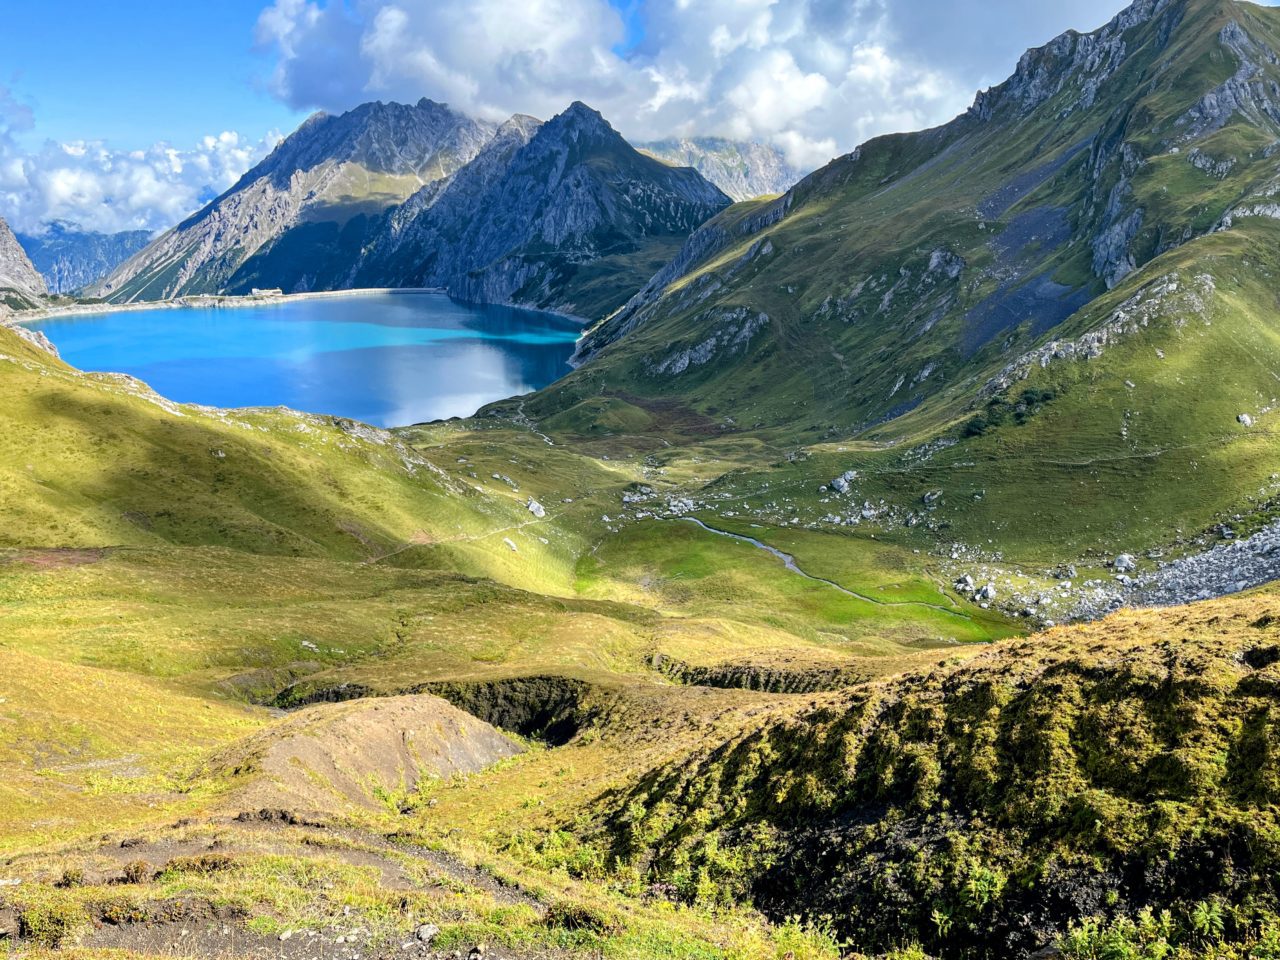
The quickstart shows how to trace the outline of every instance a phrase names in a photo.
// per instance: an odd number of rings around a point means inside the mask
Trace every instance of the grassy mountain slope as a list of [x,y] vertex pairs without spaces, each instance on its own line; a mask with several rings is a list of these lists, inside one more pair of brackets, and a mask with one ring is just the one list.
[[[1277,135],[1267,83],[1275,14],[1269,8],[1195,0],[1189,3],[1139,3],[1094,36],[1069,35],[1027,55],[1009,82],[981,96],[970,112],[937,130],[880,138],[826,167],[766,208],[733,210],[705,228],[673,270],[588,338],[580,357],[609,356],[596,374],[648,394],[680,393],[706,404],[732,402],[808,431],[850,431],[903,411],[1040,343],[1088,302],[1160,253],[1213,229],[1229,211],[1266,192],[1277,170],[1269,146]],[[736,312],[765,317],[741,343],[713,333],[745,329]],[[1240,109],[1224,99],[1242,73]],[[1205,100],[1217,104],[1215,116],[1200,117]],[[779,400],[804,407],[788,412]]]
[[[710,730],[788,698],[744,689],[847,684],[961,651],[943,630],[967,640],[1004,636],[1012,629],[1000,618],[958,617],[949,598],[929,577],[903,577],[903,551],[888,547],[847,577],[865,595],[885,588],[913,603],[884,618],[874,605],[796,576],[770,557],[693,528],[666,531],[659,521],[620,534],[604,516],[647,471],[642,455],[592,456],[546,442],[525,428],[484,423],[420,427],[397,434],[281,410],[222,411],[174,405],[127,378],[79,373],[12,328],[0,328],[8,444],[0,456],[7,538],[0,555],[0,660],[9,668],[0,687],[1,871],[24,882],[0,896],[0,924],[31,942],[160,949],[150,938],[178,934],[170,919],[207,934],[209,916],[252,943],[272,943],[285,928],[332,925],[348,906],[379,948],[396,949],[404,927],[429,920],[447,929],[441,943],[500,942],[517,949],[589,952],[607,943],[622,955],[833,955],[829,938],[796,924],[770,925],[752,910],[670,909],[625,892],[599,890],[486,831],[413,826],[387,855],[388,834],[410,827],[406,811],[432,809],[430,780],[402,793],[383,787],[343,800],[347,828],[305,840],[285,821],[228,821],[265,788],[253,757],[270,755],[278,727],[271,707],[319,701],[316,730],[328,730],[324,701],[379,693],[439,693],[520,735],[557,740],[583,733],[585,786],[670,756],[674,743],[653,732],[679,716],[673,731]],[[569,783],[552,750],[539,747],[491,772]],[[382,771],[386,760],[322,733],[298,769],[337,755]],[[527,789],[508,783],[491,798],[458,794],[457,815],[488,820],[499,794],[526,811]],[[613,717],[599,746],[587,734],[586,715]],[[311,773],[283,791],[315,803]],[[308,897],[318,858],[331,894]],[[438,899],[439,871],[447,871],[452,898]],[[542,519],[526,508],[530,495],[548,504]],[[515,913],[498,880],[519,891]]]
[[[279,410],[219,411],[171,405],[131,380],[78,373],[9,328],[0,328],[4,532],[0,593],[0,880],[0,925],[33,944],[159,952],[446,957],[484,943],[499,957],[737,958],[944,957],[1274,958],[1279,948],[1273,713],[1280,646],[1274,586],[1189,607],[1129,610],[1090,624],[1031,631],[1070,608],[1134,575],[1269,524],[1276,510],[1274,422],[1276,228],[1271,205],[1275,12],[1225,0],[1142,0],[1096,36],[1069,35],[1025,57],[1015,77],[944,129],[879,140],[811,177],[782,199],[733,205],[695,233],[675,261],[583,345],[590,362],[550,391],[495,405],[474,419],[387,431]],[[442,696],[527,749],[463,777],[396,784],[384,744],[408,745],[420,727],[389,718],[367,739],[351,723],[379,712],[379,696],[430,714]],[[284,793],[308,809],[258,809],[252,798]],[[334,756],[343,760],[341,797],[323,801]],[[965,573],[992,587],[990,602],[956,582]]]
[[415,535],[441,537],[473,534],[481,525],[515,522],[516,510],[450,478],[385,432],[352,422],[272,410],[225,411],[171,404],[137,381],[121,375],[81,374],[7,329],[0,332],[4,351],[4,441],[0,441],[6,545],[30,547],[145,545],[161,543],[225,545],[263,553],[357,557],[392,549]]
[[[946,956],[1025,956],[1076,924],[1068,956],[1159,956],[1181,943],[1180,956],[1239,956],[1218,941],[1264,942],[1247,956],[1268,956],[1276,937],[1274,782],[1276,668],[1275,597],[1261,595],[1157,614],[1146,610],[1001,646],[977,658],[817,700],[793,716],[772,718],[653,773],[616,799],[607,839],[623,867],[673,883],[690,899],[750,897],[777,915],[824,916],[866,950],[916,941]],[[1195,915],[1216,909],[1222,925],[1197,926]],[[1145,909],[1149,919],[1127,925]]]
[[[1069,34],[1025,56],[1010,81],[981,95],[968,113],[942,128],[875,140],[806,179],[781,199],[736,205],[699,230],[676,259],[624,308],[589,332],[579,349],[580,370],[524,403],[526,414],[548,423],[574,423],[585,433],[600,410],[683,408],[686,421],[804,448],[814,456],[787,469],[788,483],[814,491],[850,468],[860,472],[857,498],[799,494],[791,505],[803,523],[838,520],[866,497],[918,515],[928,493],[929,532],[973,547],[986,541],[1029,564],[1084,559],[1085,554],[1172,548],[1224,521],[1268,518],[1270,476],[1279,468],[1269,443],[1277,358],[1274,322],[1275,190],[1280,110],[1272,96],[1280,25],[1275,9],[1218,0],[1137,3],[1094,35]],[[761,486],[768,472],[724,478],[723,491]]]

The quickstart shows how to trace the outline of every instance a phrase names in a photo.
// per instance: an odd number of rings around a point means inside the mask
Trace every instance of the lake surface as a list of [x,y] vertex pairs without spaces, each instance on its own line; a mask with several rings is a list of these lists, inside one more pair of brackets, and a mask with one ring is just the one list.
[[472,414],[485,403],[541,388],[570,371],[567,362],[582,327],[567,318],[534,311],[459,303],[441,293],[359,295],[266,303],[230,308],[170,308],[49,319],[31,325],[45,332],[70,364],[85,370],[128,373],[143,380],[169,399],[225,407],[284,405],[304,411],[345,416],[385,427]]

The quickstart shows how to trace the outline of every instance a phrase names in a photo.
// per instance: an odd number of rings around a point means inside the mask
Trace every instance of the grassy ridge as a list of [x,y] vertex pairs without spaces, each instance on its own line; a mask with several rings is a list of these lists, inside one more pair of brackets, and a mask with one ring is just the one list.
[[[1166,613],[1141,611],[1004,645],[958,664],[825,697],[797,715],[764,720],[653,773],[616,800],[608,831],[602,834],[626,877],[632,870],[671,883],[690,901],[761,902],[776,915],[826,916],[863,948],[915,941],[948,955],[1001,956],[1034,949],[1086,918],[1071,956],[1154,956],[1114,935],[1116,954],[1105,953],[1107,938],[1146,908],[1175,918],[1155,937],[1180,956],[1268,956],[1277,933],[1276,844],[1273,719],[1279,649],[1275,595],[1265,593]],[[1194,915],[1214,909],[1222,919],[1217,929],[1196,929]],[[1256,949],[1217,947],[1224,940]]]

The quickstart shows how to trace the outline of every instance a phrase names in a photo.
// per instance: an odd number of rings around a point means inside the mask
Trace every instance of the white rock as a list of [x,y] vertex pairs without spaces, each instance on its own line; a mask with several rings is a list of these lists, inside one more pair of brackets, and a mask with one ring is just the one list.
[[531,514],[538,518],[543,518],[546,514],[545,508],[535,499],[531,497],[527,504],[527,508]]
[[1253,419],[1249,414],[1243,413],[1238,415],[1237,419],[1240,424],[1246,427],[1251,427],[1253,424]]

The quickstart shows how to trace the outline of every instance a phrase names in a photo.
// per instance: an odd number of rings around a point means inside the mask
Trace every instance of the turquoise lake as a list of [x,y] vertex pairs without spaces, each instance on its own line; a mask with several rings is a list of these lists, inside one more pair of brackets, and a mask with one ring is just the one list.
[[283,405],[310,412],[344,416],[386,427],[472,414],[483,404],[543,387],[570,371],[567,362],[582,327],[558,315],[501,307],[464,304],[438,293],[359,295],[263,303],[250,306],[142,310],[50,319],[31,325],[47,334],[68,362],[83,370],[126,373],[140,378],[171,400],[226,407]]

